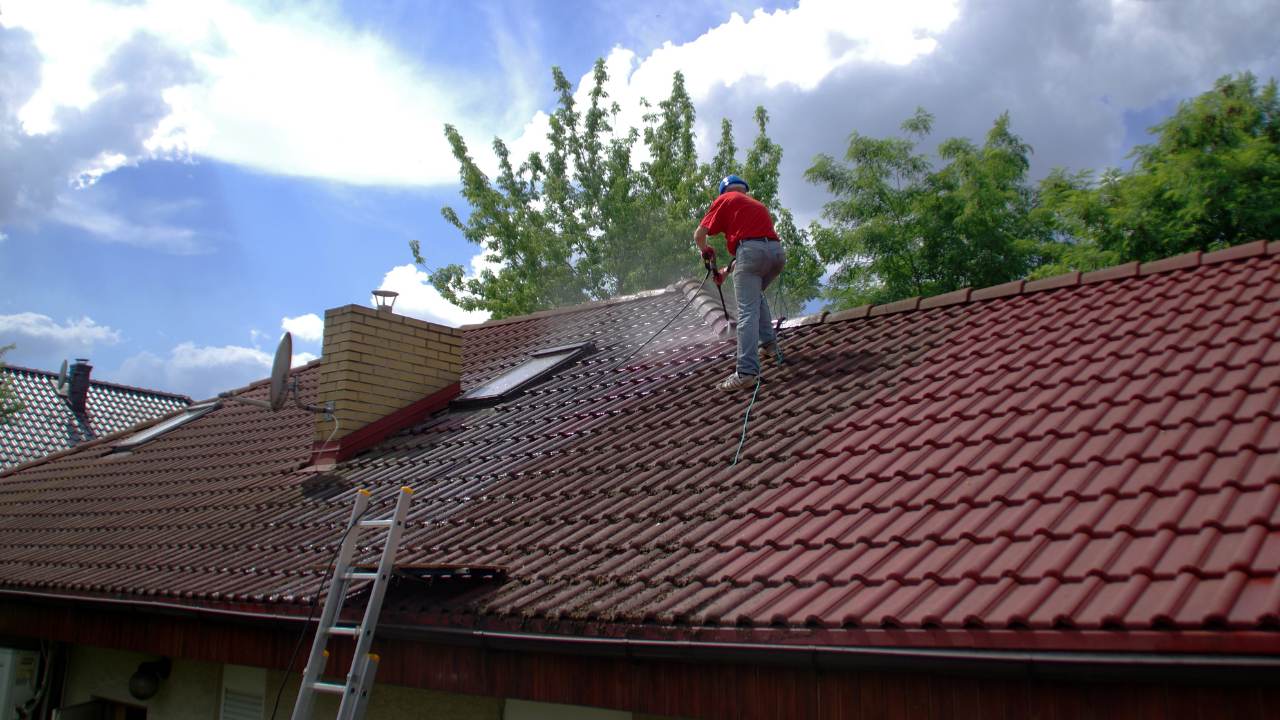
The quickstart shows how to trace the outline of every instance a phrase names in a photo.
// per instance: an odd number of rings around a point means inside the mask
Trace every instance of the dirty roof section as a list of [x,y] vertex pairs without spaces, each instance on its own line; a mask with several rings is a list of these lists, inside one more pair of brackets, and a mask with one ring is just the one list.
[[91,380],[86,400],[87,418],[79,418],[72,410],[67,400],[55,393],[57,374],[28,368],[9,366],[0,369],[0,378],[8,382],[24,409],[6,424],[0,424],[0,471],[69,448],[81,442],[128,428],[141,422],[167,414],[191,404],[190,398],[180,395]]
[[[383,504],[405,483],[418,489],[399,560],[411,565],[502,568],[506,580],[454,595],[400,593],[387,606],[398,622],[447,627],[495,627],[608,636],[707,637],[718,631],[761,642],[946,644],[1177,651],[1280,652],[1280,244],[1152,263],[810,318],[784,329],[787,366],[767,364],[741,461],[730,467],[749,393],[726,397],[712,387],[732,366],[723,315],[691,309],[668,333],[617,368],[618,361],[687,302],[689,286],[641,298],[468,328],[464,343],[464,388],[482,383],[541,348],[592,340],[599,351],[517,397],[487,409],[445,412],[337,469],[346,482],[372,487]],[[347,495],[329,502],[302,501],[310,419],[228,405],[122,458],[103,454],[102,444],[0,479],[0,585],[47,591],[115,593],[278,609],[314,591],[349,508]],[[299,371],[305,393],[314,393],[313,367]]]

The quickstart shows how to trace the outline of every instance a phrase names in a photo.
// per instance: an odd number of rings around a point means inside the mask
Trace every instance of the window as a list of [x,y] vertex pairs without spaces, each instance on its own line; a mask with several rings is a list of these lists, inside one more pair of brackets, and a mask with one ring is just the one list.
[[189,407],[179,415],[171,417],[126,438],[116,443],[115,450],[130,450],[167,432],[192,421],[204,415],[218,407],[217,401]]
[[455,405],[475,405],[495,403],[512,397],[544,379],[560,369],[595,351],[594,344],[586,343],[554,347],[534,352],[527,360],[481,385],[471,389],[454,400]]
[[224,665],[223,670],[221,707],[219,716],[220,720],[263,720],[266,686],[266,673],[265,669],[233,665]]

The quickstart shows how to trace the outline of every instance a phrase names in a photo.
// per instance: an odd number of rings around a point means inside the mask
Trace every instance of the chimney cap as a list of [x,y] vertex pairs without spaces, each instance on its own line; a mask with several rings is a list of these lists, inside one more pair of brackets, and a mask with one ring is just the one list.
[[372,294],[375,298],[376,306],[379,311],[383,310],[392,311],[395,301],[399,294],[398,292],[384,289],[372,290]]

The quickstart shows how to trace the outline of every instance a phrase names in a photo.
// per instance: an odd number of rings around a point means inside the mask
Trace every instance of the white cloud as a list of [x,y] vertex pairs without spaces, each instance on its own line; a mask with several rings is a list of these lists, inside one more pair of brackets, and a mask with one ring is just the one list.
[[85,195],[78,193],[67,193],[58,197],[48,215],[48,220],[86,231],[102,241],[151,249],[177,255],[203,254],[211,251],[211,246],[194,230],[171,221],[171,216],[188,205],[184,203],[139,203],[129,209],[129,213],[139,218],[134,220],[123,213],[104,209],[102,203],[90,201]]
[[[410,264],[395,267],[388,271],[378,289],[392,290],[399,293],[394,308],[397,313],[453,327],[486,321],[490,315],[486,312],[466,311],[446,301],[431,284],[428,274]],[[472,259],[473,269],[488,261]]]
[[[354,28],[325,3],[288,6],[268,2],[249,7],[227,0],[193,3],[155,0],[124,7],[98,0],[70,0],[56,4],[34,0],[6,3],[6,23],[32,32],[43,56],[43,83],[20,115],[28,131],[55,132],[59,125],[59,107],[89,107],[101,93],[87,79],[100,60],[139,31],[163,38],[199,72],[195,81],[165,88],[164,99],[172,110],[146,139],[149,150],[189,152],[274,173],[331,179],[354,184],[420,185],[454,182],[457,169],[440,128],[446,121],[491,135],[504,116],[531,112],[537,93],[519,75],[510,79],[510,88],[520,88],[520,96],[500,104],[482,101],[486,90],[454,73],[433,72],[373,34]],[[528,49],[519,36],[495,26],[496,37],[509,67]],[[476,117],[475,107],[494,116]]]
[[323,319],[315,313],[307,313],[296,317],[283,317],[281,324],[283,330],[289,332],[297,339],[306,342],[320,342],[323,338],[323,330],[324,326]]
[[[11,26],[10,8],[6,6],[6,23],[0,31],[0,143],[0,215],[0,223],[37,224],[60,205],[86,203],[67,199],[74,189],[90,186],[103,174],[151,155],[146,143],[171,109],[162,96],[164,90],[191,80],[194,72],[189,60],[177,55],[157,37],[140,32],[129,37],[82,69],[87,98],[77,94],[67,96],[81,104],[58,105],[50,111],[57,132],[32,133],[21,119],[21,110],[35,103],[43,77],[45,87],[58,86],[60,72],[45,72],[38,40],[25,30]],[[134,223],[132,229],[108,218],[101,210],[85,229],[104,231],[108,240],[118,240],[138,228],[160,232],[143,238],[145,242],[190,244],[189,238],[172,238],[173,228],[148,228],[156,223]],[[70,213],[72,220],[81,213]]]
[[[428,185],[456,182],[456,164],[439,128],[448,121],[460,127],[483,166],[494,168],[486,140],[495,134],[512,139],[518,158],[544,142],[547,115],[535,110],[547,87],[546,68],[527,15],[514,22],[506,11],[481,7],[505,80],[501,103],[493,102],[495,88],[422,65],[375,35],[358,30],[323,3],[292,6],[266,2],[249,7],[227,0],[192,3],[155,0],[124,6],[99,0],[67,0],[61,3],[15,0],[6,5],[6,24],[31,31],[42,57],[42,81],[19,115],[27,132],[58,133],[61,108],[90,109],[106,92],[92,77],[99,63],[140,32],[165,39],[166,45],[193,68],[195,76],[146,89],[162,94],[168,111],[155,121],[144,139],[147,150],[188,152],[276,173],[332,179],[355,184]],[[835,70],[856,63],[905,64],[937,47],[935,37],[957,16],[956,0],[922,0],[910,3],[851,3],[846,0],[803,0],[795,9],[738,14],[689,43],[664,45],[642,60],[621,47],[610,53],[611,95],[620,105],[619,127],[641,125],[641,96],[655,102],[667,95],[673,71],[683,70],[695,101],[715,89],[747,83],[812,89]],[[98,158],[97,171],[110,169],[112,159]],[[132,162],[137,156],[125,152],[113,162]]]
[[[718,90],[740,86],[755,90],[785,87],[804,92],[812,91],[835,72],[854,66],[903,66],[937,50],[937,37],[959,17],[958,0],[924,0],[890,3],[856,3],[845,0],[802,0],[796,8],[771,12],[756,10],[748,19],[734,12],[727,21],[691,41],[678,45],[667,42],[643,59],[625,47],[615,47],[606,58],[609,100],[620,105],[614,124],[616,131],[643,125],[642,98],[654,106],[669,95],[674,72],[684,72],[687,89],[696,106]],[[546,148],[547,116],[538,112],[512,144],[515,157]],[[588,103],[592,80],[590,71],[581,78],[574,96],[580,107]],[[702,124],[711,128],[705,115]]]
[[0,315],[0,347],[14,342],[17,346],[8,359],[12,362],[19,364],[41,361],[45,358],[58,355],[88,357],[95,346],[118,344],[122,335],[111,327],[99,324],[86,315],[78,320],[68,319],[61,324],[49,316],[32,312],[25,312],[10,315]]
[[[116,375],[120,382],[181,393],[197,398],[213,397],[221,392],[241,387],[269,376],[273,359],[272,355],[256,348],[232,345],[220,346],[199,346],[191,342],[183,342],[174,347],[164,356],[145,351],[127,358],[122,364]],[[295,367],[316,359],[315,354],[296,353],[291,359]]]

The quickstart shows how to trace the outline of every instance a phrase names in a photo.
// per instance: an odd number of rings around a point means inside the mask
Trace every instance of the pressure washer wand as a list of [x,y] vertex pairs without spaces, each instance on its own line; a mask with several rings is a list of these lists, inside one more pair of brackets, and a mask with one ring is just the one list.
[[704,261],[704,266],[713,278],[722,304],[722,310],[727,320],[728,317],[727,306],[724,299],[722,287],[723,282],[727,273],[722,273],[709,261]]

